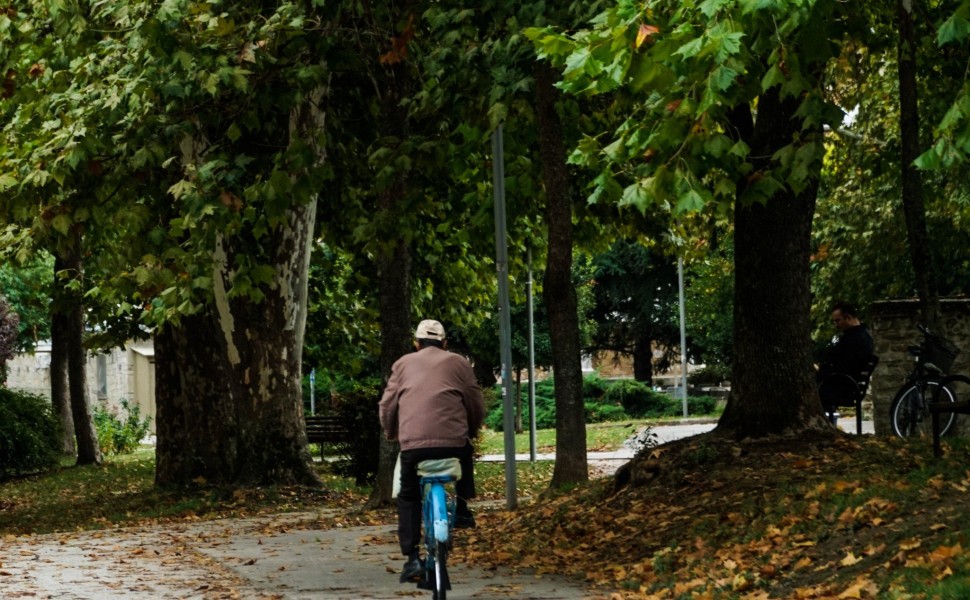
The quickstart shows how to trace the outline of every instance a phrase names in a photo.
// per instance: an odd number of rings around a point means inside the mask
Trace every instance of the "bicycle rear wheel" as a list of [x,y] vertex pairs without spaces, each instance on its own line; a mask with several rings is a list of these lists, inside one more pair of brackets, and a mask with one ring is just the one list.
[[[915,437],[932,437],[932,420],[928,407],[929,403],[933,401],[939,387],[939,382],[928,381],[922,389],[917,383],[910,383],[901,388],[894,399],[890,409],[890,416],[894,434],[902,438]],[[944,413],[940,415],[941,421],[941,435],[945,435],[951,427],[955,419],[955,413]],[[947,386],[943,386],[939,393],[938,401],[952,403],[956,401],[956,397],[953,391]]]
[[433,595],[433,600],[446,600],[447,589],[450,589],[450,583],[447,571],[448,542],[435,542],[435,581]]

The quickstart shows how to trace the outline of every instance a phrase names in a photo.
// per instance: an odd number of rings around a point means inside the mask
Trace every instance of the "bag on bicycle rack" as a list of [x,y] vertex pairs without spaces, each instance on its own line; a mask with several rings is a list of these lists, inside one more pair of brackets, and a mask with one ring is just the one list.
[[420,477],[452,477],[456,480],[461,479],[462,472],[460,462],[458,458],[444,458],[440,459],[430,459],[421,461],[417,466],[417,472]]
[[938,335],[927,333],[919,355],[920,364],[925,366],[930,364],[934,366],[944,374],[948,374],[953,365],[957,356],[960,352],[960,349],[950,341]]

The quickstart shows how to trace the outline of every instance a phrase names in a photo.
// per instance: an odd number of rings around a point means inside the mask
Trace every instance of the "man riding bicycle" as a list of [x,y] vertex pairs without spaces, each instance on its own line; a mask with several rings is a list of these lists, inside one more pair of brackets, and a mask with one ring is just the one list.
[[414,345],[416,352],[403,356],[395,362],[379,408],[381,425],[388,439],[400,441],[400,488],[397,498],[399,525],[398,532],[401,551],[407,558],[400,579],[402,583],[419,578],[424,571],[419,552],[421,521],[421,497],[417,465],[423,460],[445,458],[459,458],[463,475],[456,483],[457,502],[455,528],[474,527],[474,520],[466,501],[475,496],[472,440],[477,436],[485,414],[482,393],[468,360],[446,350],[445,330],[437,320],[423,320],[416,329]]

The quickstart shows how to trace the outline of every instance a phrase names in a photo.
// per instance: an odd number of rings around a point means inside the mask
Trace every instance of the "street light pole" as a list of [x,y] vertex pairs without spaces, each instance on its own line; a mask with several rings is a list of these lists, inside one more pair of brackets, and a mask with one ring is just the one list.
[[492,146],[496,263],[498,279],[502,389],[503,393],[503,418],[505,450],[506,502],[508,510],[517,507],[516,484],[515,429],[512,389],[511,332],[509,288],[508,258],[506,232],[505,186],[504,163],[503,129],[500,124],[492,134]]

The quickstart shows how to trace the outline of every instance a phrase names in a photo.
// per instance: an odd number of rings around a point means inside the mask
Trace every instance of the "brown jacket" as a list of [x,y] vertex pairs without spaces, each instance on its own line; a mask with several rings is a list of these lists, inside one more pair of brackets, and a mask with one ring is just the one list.
[[388,439],[400,441],[401,450],[444,447],[464,447],[470,438],[476,436],[484,417],[484,404],[482,394],[470,365],[462,356],[431,346],[402,357],[395,362],[379,408],[380,421]]

